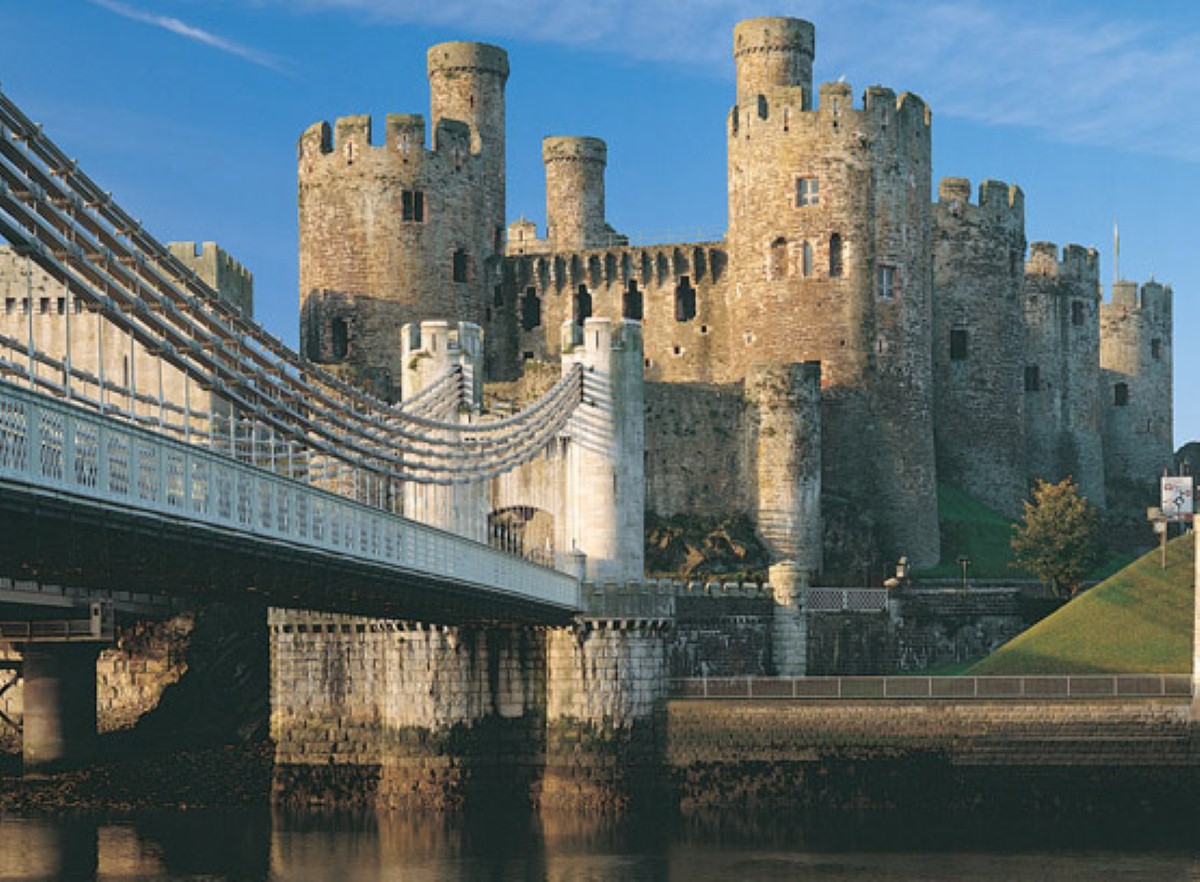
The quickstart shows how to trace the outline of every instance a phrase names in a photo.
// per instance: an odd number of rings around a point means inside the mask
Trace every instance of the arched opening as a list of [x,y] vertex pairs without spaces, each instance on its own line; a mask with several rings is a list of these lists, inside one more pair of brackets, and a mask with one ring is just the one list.
[[527,288],[521,300],[521,317],[522,329],[527,332],[541,325],[541,301],[537,294],[536,288],[531,286]]
[[348,326],[346,320],[340,316],[332,319],[330,328],[331,334],[331,356],[336,360],[341,360],[346,358],[348,354]]
[[833,233],[830,238],[829,245],[829,273],[830,277],[835,278],[842,277],[844,268],[843,241],[839,233]]
[[623,296],[622,314],[624,318],[640,321],[643,319],[643,297],[636,280],[630,280]]
[[554,519],[550,512],[530,506],[511,506],[491,513],[488,517],[488,530],[489,544],[494,548],[552,568],[555,564]]
[[585,284],[580,284],[575,295],[573,302],[573,321],[577,324],[582,325],[586,319],[592,317],[592,298]]

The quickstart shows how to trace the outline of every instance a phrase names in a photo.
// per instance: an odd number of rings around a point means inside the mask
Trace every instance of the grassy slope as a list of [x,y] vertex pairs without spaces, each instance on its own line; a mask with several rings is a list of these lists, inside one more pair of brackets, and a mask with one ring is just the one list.
[[[1031,579],[1027,572],[1011,567],[1012,551],[1010,543],[1014,523],[961,490],[948,484],[938,483],[939,518],[941,535],[941,562],[931,569],[920,571],[916,576],[927,578],[960,578],[962,573],[957,558],[964,555],[970,559],[969,577],[973,579]],[[1088,578],[1095,580],[1107,578],[1131,562],[1131,557],[1110,551],[1105,554]]]
[[1080,596],[971,668],[967,673],[983,675],[1012,674],[1111,673],[1182,673],[1191,671],[1192,646],[1194,562],[1192,534],[1178,538],[1168,545],[1167,568],[1162,570],[1157,549]]

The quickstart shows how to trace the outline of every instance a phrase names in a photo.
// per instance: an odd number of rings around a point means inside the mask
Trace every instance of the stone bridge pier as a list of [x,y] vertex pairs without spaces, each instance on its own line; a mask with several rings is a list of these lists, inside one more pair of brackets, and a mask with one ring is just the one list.
[[421,624],[338,614],[272,610],[269,616],[271,651],[271,733],[276,745],[274,796],[277,803],[443,810],[498,805],[618,810],[650,797],[665,762],[666,665],[665,620],[588,619],[567,627],[461,627]]

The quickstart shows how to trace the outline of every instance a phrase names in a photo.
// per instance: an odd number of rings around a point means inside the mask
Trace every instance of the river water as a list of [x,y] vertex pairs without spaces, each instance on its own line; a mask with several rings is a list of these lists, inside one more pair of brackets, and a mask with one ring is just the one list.
[[394,815],[349,816],[272,814],[267,811],[180,811],[152,812],[124,818],[0,816],[0,879],[325,880],[490,880],[683,880],[687,882],[781,880],[895,880],[899,882],[941,880],[1143,880],[1147,882],[1200,881],[1200,850],[1195,839],[1148,843],[1072,842],[1051,846],[1052,830],[1036,844],[966,837],[970,845],[941,835],[910,837],[894,825],[868,820],[834,821],[815,836],[781,818],[752,822],[738,816],[672,824],[652,818],[613,823],[570,817],[538,821],[517,817],[465,820]]

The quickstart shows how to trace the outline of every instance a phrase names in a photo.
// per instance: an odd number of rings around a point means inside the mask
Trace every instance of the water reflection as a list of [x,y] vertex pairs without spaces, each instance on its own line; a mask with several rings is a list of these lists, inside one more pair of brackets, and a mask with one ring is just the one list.
[[550,880],[751,880],[974,880],[1038,878],[1040,882],[1094,878],[1164,882],[1200,879],[1200,861],[1193,840],[1130,851],[962,847],[947,839],[940,848],[906,852],[891,840],[878,840],[869,824],[856,828],[857,847],[835,848],[804,845],[813,832],[780,817],[758,824],[744,818],[702,819],[674,825],[653,817],[615,823],[574,815],[538,819],[518,815],[473,819],[395,815],[272,814],[264,810],[227,812],[185,811],[147,813],[121,820],[80,817],[0,817],[0,880],[60,879],[271,880]]

